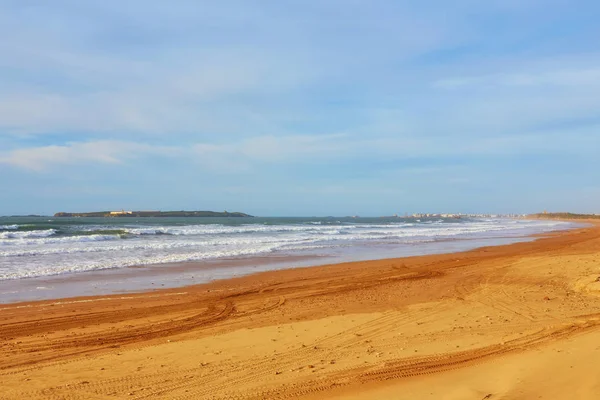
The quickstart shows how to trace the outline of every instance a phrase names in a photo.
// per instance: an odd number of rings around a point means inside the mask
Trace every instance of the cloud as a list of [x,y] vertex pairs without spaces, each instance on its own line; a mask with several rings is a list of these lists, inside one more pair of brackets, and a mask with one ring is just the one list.
[[328,157],[336,158],[344,155],[349,150],[348,135],[344,134],[327,134],[323,135],[318,135],[268,136],[256,137],[240,143],[236,150],[240,153],[252,159],[263,161],[294,161]]
[[[241,134],[247,129],[256,134],[278,134],[282,129],[265,132],[253,115],[264,115],[264,119],[275,120],[287,113],[299,121],[311,116],[316,106],[314,99],[315,91],[326,95],[352,83],[358,89],[371,81],[370,66],[383,60],[406,59],[437,47],[451,36],[451,29],[439,22],[441,16],[430,19],[424,9],[414,6],[394,15],[387,12],[396,10],[393,3],[382,2],[379,8],[364,7],[359,3],[338,2],[258,7],[234,0],[231,7],[186,1],[173,8],[154,2],[131,1],[116,7],[105,2],[91,1],[82,6],[63,1],[53,5],[22,6],[18,3],[0,6],[0,33],[13,39],[0,44],[0,69],[0,134],[7,132],[15,136],[63,133],[89,137],[102,132],[107,138],[141,133],[169,135],[192,134]],[[390,50],[382,38],[390,38],[394,51]],[[361,49],[363,57],[356,57],[357,46]]]
[[447,89],[452,89],[468,87],[487,87],[496,86],[519,87],[546,86],[600,86],[600,68],[583,68],[581,69],[568,69],[552,71],[543,71],[524,73],[502,73],[489,75],[466,77],[446,78],[432,82],[432,86]]
[[[332,165],[342,163],[364,162],[380,164],[405,160],[426,160],[462,158],[494,157],[498,158],[520,156],[578,154],[583,157],[593,155],[600,144],[600,138],[597,133],[600,126],[595,125],[539,131],[525,131],[515,134],[468,136],[444,135],[436,136],[402,132],[391,134],[391,125],[377,123],[373,127],[385,126],[386,136],[369,135],[371,128],[367,126],[355,132],[314,135],[262,135],[236,140],[204,142],[193,141],[165,146],[128,141],[102,140],[83,142],[69,142],[65,144],[34,147],[13,147],[13,150],[0,153],[0,163],[34,171],[43,171],[57,166],[95,164],[121,164],[137,158],[148,157],[168,157],[177,156],[180,161],[190,166],[197,165],[203,170],[228,174],[244,174],[274,165]],[[439,166],[416,166],[415,172],[422,172]]]
[[[517,156],[580,154],[582,156],[594,155],[594,150],[600,143],[597,132],[600,127],[592,125],[576,129],[555,129],[542,132],[528,131],[510,135],[482,135],[478,137],[452,136],[423,136],[406,133],[381,137],[371,137],[363,132],[318,135],[270,136],[261,136],[223,144],[195,144],[191,149],[205,161],[206,166],[212,165],[219,169],[243,170],[258,165],[281,164],[313,164],[317,163],[330,164],[361,161],[381,162],[407,160],[457,158],[497,157],[499,158]],[[431,167],[417,167],[415,171],[429,171]]]
[[191,148],[196,157],[193,158],[195,163],[213,172],[232,174],[247,173],[267,165],[278,164],[307,164],[327,160],[332,161],[349,158],[348,150],[353,150],[353,143],[347,139],[345,134],[329,134],[327,135],[257,136],[246,139],[219,144],[196,143]]
[[276,87],[278,92],[293,84],[294,79],[301,79],[284,73],[274,74],[269,71],[270,67],[263,62],[255,62],[228,57],[219,61],[207,62],[200,66],[197,61],[185,67],[170,71],[163,71],[153,66],[154,74],[143,79],[123,79],[123,84],[113,88],[114,81],[107,85],[103,83],[96,84],[102,90],[54,90],[39,86],[7,84],[8,89],[0,92],[0,133],[4,131],[14,136],[62,132],[88,136],[101,133],[107,136],[124,135],[133,133],[156,134],[174,134],[239,131],[255,122],[246,106],[235,102],[237,97],[250,93],[254,95],[272,90],[263,83],[270,74],[271,88]]
[[17,149],[4,153],[0,153],[0,163],[28,170],[39,172],[44,172],[59,166],[70,166],[96,164],[122,164],[130,160],[145,156],[172,156],[178,154],[180,150],[173,147],[154,146],[130,142],[114,141],[96,141],[94,142],[71,143],[64,145],[55,145],[39,147]]
[[[305,52],[281,58],[275,49],[229,43],[219,46],[204,43],[206,34],[200,26],[188,34],[190,42],[164,43],[146,28],[163,20],[162,16],[154,20],[140,21],[140,35],[151,42],[146,46],[130,42],[131,52],[118,48],[127,39],[121,38],[97,47],[85,45],[109,39],[101,37],[113,29],[124,29],[123,35],[131,34],[131,27],[99,26],[93,21],[93,28],[70,23],[60,24],[56,30],[52,23],[65,22],[68,18],[55,9],[48,10],[48,20],[39,17],[41,10],[34,7],[26,11],[3,10],[0,5],[0,32],[14,39],[0,43],[0,70],[0,135],[27,136],[43,134],[75,134],[88,137],[100,133],[106,137],[123,136],[140,133],[168,135],[237,132],[253,123],[249,110],[256,107],[246,100],[278,95],[313,79],[318,66],[310,63]],[[20,19],[37,21],[33,26],[16,22]],[[66,15],[74,11],[67,7],[55,7]],[[189,15],[177,14],[192,23]],[[99,17],[108,18],[102,12]],[[176,23],[169,28],[177,29]]]

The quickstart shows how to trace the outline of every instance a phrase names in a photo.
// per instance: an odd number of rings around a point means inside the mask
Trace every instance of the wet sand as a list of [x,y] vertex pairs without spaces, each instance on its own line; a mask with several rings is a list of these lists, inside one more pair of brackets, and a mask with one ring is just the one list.
[[208,284],[143,293],[0,305],[0,398],[89,399],[123,398],[212,399],[338,398],[345,399],[499,399],[563,398],[600,399],[600,378],[596,366],[600,353],[600,226],[594,226],[553,234],[533,242],[483,248],[461,253],[358,262],[267,272]]

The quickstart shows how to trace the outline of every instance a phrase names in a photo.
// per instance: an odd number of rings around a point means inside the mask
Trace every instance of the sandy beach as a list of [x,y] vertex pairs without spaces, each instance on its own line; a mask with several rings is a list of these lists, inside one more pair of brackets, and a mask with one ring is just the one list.
[[537,240],[458,253],[350,263],[267,272],[200,285],[134,294],[91,297],[0,305],[0,399],[104,399],[108,398],[223,399],[331,398],[340,399],[600,399],[600,377],[596,366],[600,351],[600,226],[596,224],[583,228],[547,235]]

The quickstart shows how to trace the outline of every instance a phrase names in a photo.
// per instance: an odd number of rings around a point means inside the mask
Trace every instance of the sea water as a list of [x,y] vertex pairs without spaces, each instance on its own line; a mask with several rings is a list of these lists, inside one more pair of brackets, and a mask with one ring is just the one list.
[[[257,218],[100,218],[0,217],[0,284],[0,302],[7,301],[9,292],[15,294],[9,300],[26,300],[19,291],[7,291],[6,287],[19,287],[9,282],[56,277],[68,277],[78,274],[82,277],[93,272],[121,270],[141,266],[148,268],[168,266],[174,270],[178,263],[192,262],[211,266],[189,284],[262,270],[347,261],[405,256],[463,250],[484,245],[502,244],[523,240],[529,235],[569,228],[574,224],[556,221],[536,221],[495,218],[352,218]],[[133,289],[126,281],[117,287],[106,287],[105,291]],[[181,273],[176,281],[183,285],[188,281]],[[222,269],[227,263],[234,264],[236,268]]]

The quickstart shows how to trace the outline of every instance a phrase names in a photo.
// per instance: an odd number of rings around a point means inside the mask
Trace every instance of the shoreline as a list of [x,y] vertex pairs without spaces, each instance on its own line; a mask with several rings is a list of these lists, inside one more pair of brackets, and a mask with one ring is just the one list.
[[[584,221],[577,226],[523,236],[514,236],[483,239],[445,239],[425,244],[440,243],[454,244],[458,251],[435,251],[422,254],[411,254],[399,257],[372,258],[352,260],[314,263],[318,260],[332,259],[332,256],[314,256],[268,255],[249,258],[211,260],[200,262],[182,262],[133,266],[120,268],[27,278],[22,280],[12,280],[0,281],[0,290],[4,284],[25,284],[31,288],[37,288],[41,285],[56,284],[69,286],[88,283],[95,284],[108,278],[119,279],[146,278],[153,282],[140,289],[133,288],[109,291],[100,293],[29,299],[13,301],[0,301],[0,306],[47,301],[66,301],[99,297],[124,296],[140,294],[148,294],[167,290],[184,291],[189,288],[237,279],[268,273],[300,269],[328,268],[340,265],[377,262],[395,261],[409,258],[435,256],[448,256],[489,248],[509,246],[515,244],[531,242],[562,233],[585,228],[585,223],[594,225],[594,221]],[[256,267],[260,265],[267,268],[214,278],[195,283],[165,285],[158,282],[161,277],[179,274],[194,274],[192,277],[201,275],[203,271],[220,271],[227,272],[238,267]],[[486,245],[472,244],[483,242],[498,242]],[[69,291],[59,285],[59,291]],[[509,243],[501,243],[504,239]],[[466,243],[463,249],[461,243]],[[271,270],[270,265],[276,267]],[[295,263],[290,267],[290,262]]]
[[[506,387],[477,387],[483,384],[470,381],[467,372],[493,359],[500,370],[511,357],[519,357],[520,362],[533,362],[552,347],[561,347],[560,357],[568,355],[573,346],[597,342],[600,325],[600,283],[594,282],[600,275],[600,227],[597,223],[586,227],[549,233],[536,240],[455,253],[347,263],[264,272],[200,285],[138,293],[14,303],[1,306],[0,336],[6,344],[0,347],[0,375],[5,382],[6,398],[98,398],[110,395],[126,398],[261,398],[373,398],[439,398],[439,390],[469,386],[470,390],[489,391],[478,397],[452,397],[480,399],[488,393],[503,395],[523,387],[509,371],[502,375]],[[577,374],[594,374],[585,360],[578,365]],[[467,374],[460,384],[447,378],[453,374]],[[409,387],[411,396],[401,394]],[[592,335],[593,340],[576,339]]]
[[0,304],[8,304],[26,301],[46,300],[84,296],[104,296],[112,294],[124,294],[139,293],[164,288],[178,288],[274,270],[324,266],[342,263],[368,261],[460,252],[491,246],[502,246],[508,244],[535,240],[538,235],[544,236],[551,233],[575,229],[585,225],[579,221],[569,221],[572,225],[545,232],[522,235],[516,234],[505,236],[450,238],[396,245],[374,243],[347,249],[343,248],[326,254],[265,254],[243,257],[129,266],[121,268],[112,268],[34,277],[4,280],[0,281]]

